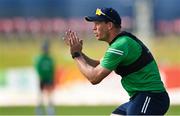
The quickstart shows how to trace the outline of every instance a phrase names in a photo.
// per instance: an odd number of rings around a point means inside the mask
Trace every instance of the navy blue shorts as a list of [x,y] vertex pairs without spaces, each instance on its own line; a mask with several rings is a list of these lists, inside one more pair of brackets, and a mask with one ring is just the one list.
[[40,83],[40,89],[42,90],[47,86],[53,86],[54,82],[53,84],[53,80],[47,80],[49,81],[45,80],[41,80]]
[[170,100],[168,95],[167,92],[156,93],[148,92],[139,92],[131,98],[130,97],[130,101],[121,105],[116,109],[112,112],[112,114],[129,115],[164,115],[167,111],[169,107],[170,103]]

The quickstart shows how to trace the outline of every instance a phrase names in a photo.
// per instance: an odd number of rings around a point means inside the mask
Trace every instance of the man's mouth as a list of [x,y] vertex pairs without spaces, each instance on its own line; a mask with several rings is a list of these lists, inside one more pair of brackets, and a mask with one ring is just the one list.
[[98,37],[98,34],[96,33],[94,33],[95,37]]

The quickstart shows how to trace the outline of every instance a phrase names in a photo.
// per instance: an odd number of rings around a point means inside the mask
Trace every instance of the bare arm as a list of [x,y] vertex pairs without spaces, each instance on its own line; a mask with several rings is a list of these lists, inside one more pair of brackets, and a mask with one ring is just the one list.
[[83,53],[82,54],[82,55],[85,61],[90,65],[94,67],[95,67],[100,64],[100,61],[89,58],[88,56]]
[[97,84],[99,83],[106,77],[111,73],[111,71],[102,67],[99,65],[98,65],[95,67],[92,66],[88,64],[86,60],[85,61],[84,57],[80,56],[81,57],[77,57],[74,59],[81,73],[93,84]]

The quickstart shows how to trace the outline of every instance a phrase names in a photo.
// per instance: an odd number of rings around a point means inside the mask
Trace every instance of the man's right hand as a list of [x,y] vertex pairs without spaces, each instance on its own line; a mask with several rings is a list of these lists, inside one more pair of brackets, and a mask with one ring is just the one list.
[[77,52],[81,53],[83,44],[83,40],[80,40],[76,33],[77,32],[74,32],[69,29],[66,33],[65,36],[64,40],[67,45],[70,46],[70,50],[71,54],[75,52]]

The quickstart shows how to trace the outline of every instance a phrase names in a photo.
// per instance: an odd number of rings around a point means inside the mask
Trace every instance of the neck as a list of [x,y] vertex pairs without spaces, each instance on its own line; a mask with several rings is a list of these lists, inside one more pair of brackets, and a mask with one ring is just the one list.
[[109,38],[107,42],[110,43],[111,43],[111,41],[122,31],[120,30],[116,31],[112,31],[109,36]]

